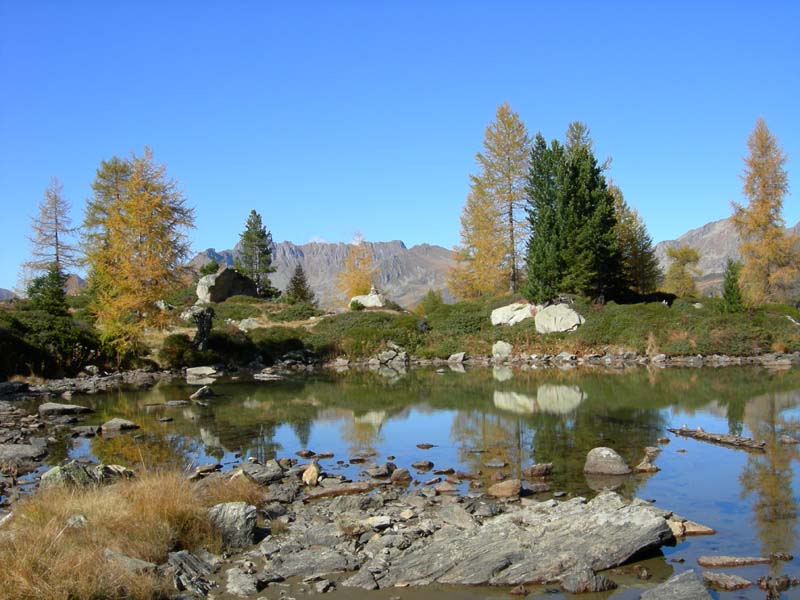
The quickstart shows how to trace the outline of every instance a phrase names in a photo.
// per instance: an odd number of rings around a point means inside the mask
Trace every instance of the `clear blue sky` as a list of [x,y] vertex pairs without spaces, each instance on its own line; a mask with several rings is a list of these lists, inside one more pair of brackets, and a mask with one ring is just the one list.
[[[181,184],[197,216],[192,238],[195,249],[233,247],[250,208],[258,209],[276,241],[348,241],[358,229],[370,240],[402,239],[409,245],[427,242],[450,246],[458,242],[459,217],[486,125],[506,99],[534,132],[560,138],[570,120],[584,120],[591,126],[599,157],[613,156],[612,176],[643,215],[655,240],[673,238],[688,229],[730,214],[730,201],[738,198],[747,137],[760,114],[789,153],[790,182],[800,186],[800,10],[797,2],[564,2],[409,2],[84,2],[0,0],[0,202],[3,224],[0,246],[0,288],[14,286],[19,264],[27,258],[29,221],[51,176],[60,177],[78,223],[100,159],[142,151],[147,144]],[[787,198],[784,217],[793,225],[800,217],[797,195]]]

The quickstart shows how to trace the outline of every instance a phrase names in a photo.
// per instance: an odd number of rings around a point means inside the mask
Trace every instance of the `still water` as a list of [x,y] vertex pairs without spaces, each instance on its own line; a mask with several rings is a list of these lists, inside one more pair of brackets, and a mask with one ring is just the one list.
[[[334,453],[334,458],[320,461],[325,470],[357,479],[364,464],[349,464],[349,458],[369,454],[376,463],[391,459],[403,468],[420,459],[474,474],[488,486],[494,471],[484,466],[491,458],[503,459],[507,476],[516,476],[525,466],[539,462],[554,462],[553,490],[589,497],[595,493],[581,471],[587,451],[597,446],[613,447],[633,466],[642,459],[644,446],[659,446],[664,450],[655,461],[660,473],[631,476],[618,491],[628,497],[638,496],[717,530],[717,535],[689,538],[664,551],[664,556],[649,563],[655,579],[663,580],[672,573],[695,567],[699,555],[768,555],[777,551],[799,555],[797,512],[800,489],[797,476],[800,447],[778,442],[782,434],[800,438],[800,369],[778,371],[750,368],[686,370],[538,370],[518,371],[502,368],[439,373],[433,371],[325,373],[270,382],[220,381],[213,386],[218,396],[208,399],[207,405],[164,406],[166,402],[187,400],[194,388],[179,383],[162,384],[148,391],[125,391],[73,399],[97,410],[86,423],[101,423],[110,417],[123,417],[140,424],[141,430],[111,438],[68,440],[63,453],[133,466],[169,464],[184,467],[212,462],[230,465],[244,457],[266,458],[289,456],[302,449]],[[685,425],[710,432],[739,434],[767,441],[765,452],[750,452],[674,437],[665,428]],[[767,573],[800,576],[800,559],[791,562],[724,570],[753,580]],[[757,589],[718,594],[719,598],[764,598],[764,593]],[[470,598],[502,596],[508,593],[453,591],[448,597]],[[626,598],[639,596],[625,589],[603,597]],[[786,592],[782,598],[800,597],[800,590]],[[434,445],[425,451],[416,446],[421,443]],[[670,444],[659,444],[660,437],[670,437]],[[419,474],[421,483],[433,475]],[[403,598],[416,597],[406,589]]]

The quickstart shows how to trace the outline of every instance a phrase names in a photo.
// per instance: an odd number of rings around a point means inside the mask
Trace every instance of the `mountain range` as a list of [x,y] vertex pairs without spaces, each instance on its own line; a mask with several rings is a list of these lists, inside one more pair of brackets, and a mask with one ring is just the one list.
[[[408,247],[401,241],[385,242],[365,242],[372,250],[379,272],[375,285],[392,300],[405,307],[413,307],[429,289],[442,290],[446,300],[453,300],[446,286],[448,272],[455,262],[454,253],[444,247],[427,244]],[[348,243],[310,243],[299,245],[288,242],[281,242],[273,246],[273,264],[277,270],[271,277],[272,284],[284,290],[297,264],[302,265],[310,285],[323,308],[335,308],[344,306],[344,300],[336,285],[336,275],[342,268],[348,249]],[[666,248],[688,244],[698,249],[701,257],[698,267],[703,272],[697,284],[703,293],[711,293],[720,289],[727,258],[738,259],[740,239],[730,218],[711,222],[688,231],[676,239],[659,242],[655,247],[660,266],[665,272],[669,264]],[[192,258],[189,265],[198,268],[214,259],[221,265],[232,266],[238,249],[218,251],[210,248]],[[788,231],[800,234],[800,221]]]
[[[414,307],[429,289],[442,290],[446,300],[452,300],[452,296],[446,290],[447,273],[454,263],[454,252],[440,246],[425,244],[408,247],[400,240],[385,242],[362,242],[371,249],[378,271],[375,286],[390,299],[405,307]],[[302,265],[309,284],[322,308],[331,309],[344,306],[346,300],[337,288],[336,278],[343,265],[348,252],[349,243],[319,243],[315,242],[299,245],[285,241],[273,246],[273,265],[277,271],[270,276],[271,283],[281,290],[285,289],[297,265]],[[210,248],[195,256],[188,264],[196,269],[214,259],[222,266],[233,266],[238,249],[220,251]]]

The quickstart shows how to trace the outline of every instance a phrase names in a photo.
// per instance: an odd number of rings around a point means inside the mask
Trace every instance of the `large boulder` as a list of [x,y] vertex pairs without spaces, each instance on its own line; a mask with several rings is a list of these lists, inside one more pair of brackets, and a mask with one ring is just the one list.
[[565,304],[554,304],[542,309],[536,313],[535,320],[536,331],[541,334],[572,331],[584,323],[584,318],[573,309]]
[[588,452],[584,468],[584,473],[603,475],[626,475],[631,473],[631,469],[622,457],[613,449],[606,447],[597,447]]
[[258,296],[255,283],[249,278],[232,268],[226,268],[215,274],[206,275],[199,280],[195,291],[199,301],[203,303],[217,302],[221,302],[234,295],[242,295],[254,297]]
[[366,308],[383,308],[386,304],[386,298],[376,290],[374,286],[373,286],[368,294],[355,296],[351,298],[350,302],[351,306],[355,301]]
[[40,484],[41,488],[75,486],[79,487],[100,484],[109,484],[121,479],[129,479],[134,477],[134,472],[120,465],[108,465],[104,464],[94,465],[87,465],[75,461],[71,461],[63,465],[53,467],[44,473],[41,478]]
[[208,513],[211,521],[221,533],[224,544],[231,548],[245,548],[253,545],[255,541],[257,508],[244,502],[229,502],[216,505],[210,509]]
[[492,311],[490,317],[492,325],[513,325],[527,319],[535,316],[537,307],[531,304],[523,303],[512,303],[512,304],[498,308]]

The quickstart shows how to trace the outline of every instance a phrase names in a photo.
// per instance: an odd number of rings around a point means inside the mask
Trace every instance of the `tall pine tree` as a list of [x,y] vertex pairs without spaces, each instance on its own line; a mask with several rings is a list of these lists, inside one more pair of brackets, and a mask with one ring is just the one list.
[[269,275],[277,270],[272,266],[272,237],[263,224],[261,215],[252,209],[246,221],[245,229],[240,235],[238,254],[235,264],[236,268],[243,274],[252,279],[256,286],[259,297],[270,298],[277,296],[278,291],[271,286]]
[[619,187],[609,181],[608,187],[614,198],[617,224],[616,233],[620,254],[621,266],[620,283],[637,294],[647,294],[656,290],[661,280],[662,276],[651,238],[643,221],[636,210],[631,208],[627,203]]
[[33,260],[26,262],[25,266],[33,272],[48,273],[54,265],[59,274],[64,275],[67,268],[78,264],[77,251],[75,245],[69,240],[77,229],[71,227],[70,208],[69,202],[63,197],[63,186],[57,178],[53,177],[45,191],[44,197],[40,203],[38,215],[32,219],[33,236],[28,237],[32,244],[32,250]]

